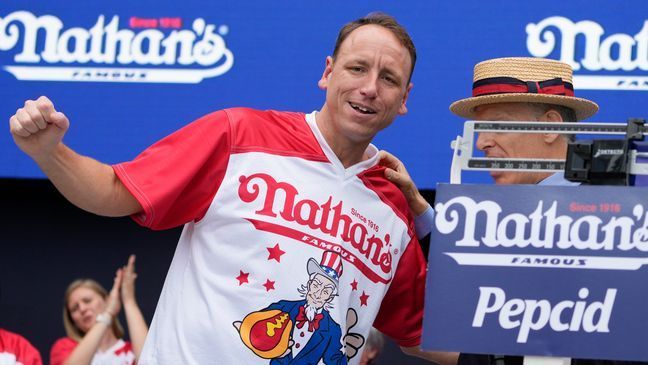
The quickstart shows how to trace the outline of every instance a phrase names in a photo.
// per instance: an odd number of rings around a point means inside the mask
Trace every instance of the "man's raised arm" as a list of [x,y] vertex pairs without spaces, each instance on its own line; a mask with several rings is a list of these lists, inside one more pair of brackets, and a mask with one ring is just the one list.
[[36,100],[28,100],[10,119],[10,131],[17,146],[33,159],[56,187],[67,199],[78,207],[96,214],[107,216],[123,216],[133,214],[142,210],[141,206],[133,196],[118,179],[111,166],[78,154],[63,144],[62,140],[69,127],[69,120],[63,113],[56,111],[52,102],[46,96],[42,96]]

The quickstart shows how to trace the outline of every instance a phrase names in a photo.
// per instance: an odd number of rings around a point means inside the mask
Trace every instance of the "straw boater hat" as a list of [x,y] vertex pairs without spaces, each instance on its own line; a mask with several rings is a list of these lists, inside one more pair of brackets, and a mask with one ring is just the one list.
[[451,104],[450,110],[458,116],[469,119],[475,119],[475,108],[480,105],[513,102],[524,102],[541,103],[565,106],[574,110],[578,120],[585,119],[595,114],[598,110],[598,105],[592,101],[575,97],[572,80],[572,69],[567,63],[541,58],[517,57],[515,58],[502,58],[487,60],[479,63],[474,67],[473,88],[472,97],[460,100]]

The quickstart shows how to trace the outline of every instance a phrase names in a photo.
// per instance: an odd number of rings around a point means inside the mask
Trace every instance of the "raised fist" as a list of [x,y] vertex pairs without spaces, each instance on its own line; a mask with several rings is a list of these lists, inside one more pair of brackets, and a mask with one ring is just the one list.
[[54,107],[53,103],[45,96],[41,96],[36,100],[29,100],[25,102],[24,107],[17,109],[16,113],[10,117],[10,130],[15,142],[21,150],[34,159],[46,154],[51,154],[54,149],[60,143],[69,127],[69,119],[62,113],[57,111]]

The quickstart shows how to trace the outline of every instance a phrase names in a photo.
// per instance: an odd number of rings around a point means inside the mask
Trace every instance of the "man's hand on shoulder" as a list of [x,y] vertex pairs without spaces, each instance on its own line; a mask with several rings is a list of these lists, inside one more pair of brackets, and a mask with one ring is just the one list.
[[406,198],[411,211],[415,217],[420,215],[428,209],[429,204],[421,194],[401,161],[393,155],[386,151],[383,150],[379,152],[379,164],[386,167],[385,173],[385,177],[396,185],[403,193]]

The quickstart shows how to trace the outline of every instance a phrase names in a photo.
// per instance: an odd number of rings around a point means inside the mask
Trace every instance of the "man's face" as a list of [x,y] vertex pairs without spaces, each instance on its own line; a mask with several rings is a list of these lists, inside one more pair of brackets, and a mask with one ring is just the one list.
[[[478,149],[484,151],[486,157],[499,158],[552,158],[547,153],[547,147],[544,134],[516,133],[479,133],[476,145]],[[476,110],[476,120],[503,121],[538,121],[544,119],[534,108],[524,103],[501,103],[479,106]],[[548,175],[545,173],[523,172],[491,171],[491,175],[496,184],[536,184]]]
[[390,125],[397,115],[407,113],[406,102],[411,85],[408,81],[410,75],[411,59],[408,51],[390,31],[378,25],[364,25],[351,32],[341,45],[335,60],[327,57],[325,70],[319,82],[321,88],[327,90],[326,101],[323,111],[327,116],[320,127],[325,136],[357,143],[370,142],[376,133]]
[[308,282],[308,291],[306,297],[308,305],[318,309],[323,307],[325,303],[329,301],[329,299],[333,297],[335,290],[335,284],[332,280],[325,276],[320,274],[316,274],[314,278]]

